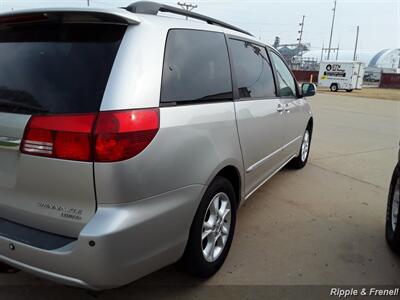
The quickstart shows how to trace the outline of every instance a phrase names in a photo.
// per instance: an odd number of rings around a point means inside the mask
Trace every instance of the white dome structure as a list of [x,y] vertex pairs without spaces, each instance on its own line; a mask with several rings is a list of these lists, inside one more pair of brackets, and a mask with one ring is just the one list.
[[370,68],[394,69],[399,69],[400,67],[400,49],[385,49],[380,51],[369,61],[369,62],[367,66]]

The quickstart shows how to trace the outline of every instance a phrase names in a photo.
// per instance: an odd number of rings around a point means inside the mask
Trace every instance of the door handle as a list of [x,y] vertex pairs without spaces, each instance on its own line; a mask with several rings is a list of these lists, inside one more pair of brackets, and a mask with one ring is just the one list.
[[277,112],[282,113],[284,110],[284,108],[280,103],[277,107]]

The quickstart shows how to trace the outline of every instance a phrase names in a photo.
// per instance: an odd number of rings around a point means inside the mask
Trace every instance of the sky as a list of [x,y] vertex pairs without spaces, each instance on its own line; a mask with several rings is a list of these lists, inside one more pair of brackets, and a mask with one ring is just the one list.
[[[311,50],[321,49],[323,44],[328,47],[332,16],[333,0],[255,0],[251,1],[239,0],[218,0],[214,1],[208,0],[185,0],[198,6],[195,11],[227,22],[247,30],[267,44],[273,44],[275,36],[279,36],[282,43],[296,43],[298,38],[302,16],[305,15],[303,41],[311,44]],[[400,0],[338,0],[332,47],[339,46],[341,50],[350,50],[354,49],[357,24],[360,26],[359,51],[375,51],[387,48],[400,48]],[[37,7],[74,6],[87,6],[87,0],[0,0],[0,11]],[[90,0],[90,6],[107,7],[119,7],[128,5],[136,0]],[[158,1],[175,6],[178,1]]]

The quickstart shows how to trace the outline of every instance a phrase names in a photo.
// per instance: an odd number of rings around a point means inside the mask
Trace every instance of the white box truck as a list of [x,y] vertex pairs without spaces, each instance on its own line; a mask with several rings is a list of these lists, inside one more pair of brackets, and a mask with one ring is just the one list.
[[320,66],[318,81],[318,86],[330,88],[331,91],[336,92],[339,90],[345,90],[351,92],[356,89],[362,89],[364,73],[364,66],[362,62],[352,61],[321,61]]

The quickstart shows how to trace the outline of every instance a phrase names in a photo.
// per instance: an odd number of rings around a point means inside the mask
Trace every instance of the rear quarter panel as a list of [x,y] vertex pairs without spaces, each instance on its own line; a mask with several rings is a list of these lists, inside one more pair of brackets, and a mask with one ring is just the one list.
[[243,169],[241,153],[237,133],[234,105],[232,101],[220,103],[181,106],[175,107],[165,107],[160,109],[160,129],[154,140],[144,151],[134,158],[122,162],[107,164],[96,163],[94,168],[98,203],[104,204],[132,202],[147,198],[191,185],[208,185],[219,170],[228,165],[236,167],[240,173],[243,181]]

